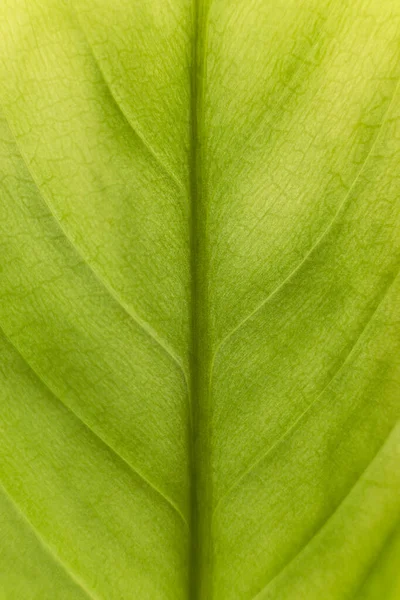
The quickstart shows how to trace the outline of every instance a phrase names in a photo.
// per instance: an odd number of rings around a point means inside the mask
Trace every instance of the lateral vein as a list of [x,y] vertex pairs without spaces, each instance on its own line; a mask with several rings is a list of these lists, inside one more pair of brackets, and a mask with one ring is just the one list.
[[345,209],[348,201],[373,152],[386,123],[388,115],[392,106],[398,90],[399,89],[400,79],[398,79],[391,98],[383,116],[381,123],[376,134],[369,150],[364,160],[337,211],[328,225],[301,261],[277,287],[261,302],[236,326],[227,334],[217,346],[212,359],[209,384],[211,389],[212,377],[216,358],[225,344],[236,333],[270,301],[286,286],[301,269],[318,249],[321,243],[329,233]]
[[346,365],[374,318],[380,307],[384,301],[399,275],[399,268],[391,279],[389,285],[386,286],[377,303],[358,334],[339,366],[330,378],[321,391],[317,396],[298,417],[294,421],[279,438],[278,440],[256,459],[234,483],[225,494],[221,497],[216,506],[213,513],[213,517],[222,507],[224,502],[240,484],[243,480],[248,475],[278,447],[280,443],[290,435],[290,433],[296,429],[298,425],[318,402],[322,396]]
[[118,99],[106,76],[94,49],[88,38],[85,29],[82,24],[76,9],[73,6],[72,9],[76,16],[79,27],[102,78],[116,106],[135,135],[139,138],[143,145],[149,152],[164,171],[178,188],[180,190],[184,190],[184,186],[177,176],[164,162],[143,133],[137,120],[131,115],[130,116],[123,106],[123,102],[121,98]]
[[324,529],[338,512],[363,478],[371,466],[385,446],[391,436],[399,426],[400,421],[397,421],[388,435],[372,459],[358,476],[350,489],[333,511],[324,521],[310,539],[280,571],[266,584],[264,588],[253,597],[252,600],[261,600],[274,581],[281,576],[284,571],[303,553]]
[[33,533],[40,544],[51,558],[63,571],[85,594],[90,600],[103,600],[98,596],[94,596],[92,592],[87,587],[85,583],[80,576],[76,575],[69,566],[60,558],[46,541],[24,512],[11,494],[6,488],[3,482],[0,480],[0,487],[6,497],[7,497],[17,513]]
[[62,224],[53,210],[50,203],[46,198],[31,168],[28,160],[18,141],[18,137],[14,131],[11,123],[3,109],[3,114],[8,124],[9,129],[13,136],[17,148],[29,174],[39,194],[53,219],[68,242],[70,246],[78,255],[93,275],[97,281],[107,292],[126,314],[169,356],[183,374],[187,390],[189,389],[188,378],[182,361],[175,352],[163,338],[152,328],[148,322],[141,318],[135,310],[125,302],[107,281],[99,274],[97,270],[88,260],[80,249],[74,242]]
[[174,501],[167,496],[154,484],[115,449],[79,415],[67,404],[62,400],[52,388],[51,386],[25,357],[23,353],[18,346],[6,333],[2,325],[0,325],[0,329],[4,336],[19,355],[28,367],[40,381],[52,396],[66,408],[80,423],[84,425],[89,432],[93,435],[113,454],[127,466],[132,473],[134,473],[171,506],[186,526],[188,528],[188,524],[184,516]]

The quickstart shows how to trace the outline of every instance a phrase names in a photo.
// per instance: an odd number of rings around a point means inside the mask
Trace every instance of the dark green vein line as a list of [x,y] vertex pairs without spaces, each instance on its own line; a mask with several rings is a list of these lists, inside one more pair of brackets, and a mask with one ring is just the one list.
[[101,600],[100,596],[95,596],[92,591],[90,591],[81,577],[73,572],[69,565],[66,564],[51,547],[42,536],[38,530],[29,519],[10,493],[6,488],[3,482],[0,481],[0,487],[4,494],[8,499],[17,513],[36,538],[41,546],[50,557],[62,570],[84,593],[90,600]]
[[199,207],[201,190],[199,186],[200,164],[200,158],[198,150],[198,96],[200,82],[198,78],[199,8],[199,0],[192,0],[193,37],[192,42],[192,54],[190,67],[191,100],[190,115],[190,248],[191,298],[191,318],[190,363],[190,477],[190,531],[189,582],[188,599],[195,600],[199,597],[199,576],[198,554],[200,538],[199,531],[199,517],[198,513],[200,504],[198,480],[199,480],[198,465],[198,440],[196,439],[199,419],[200,400],[198,384],[200,352],[200,325],[198,315],[200,304],[199,292],[200,286],[197,258],[199,251],[199,233],[198,229]]
[[190,452],[191,518],[191,531],[189,589],[189,600],[211,597],[208,586],[211,580],[208,562],[210,538],[209,531],[210,497],[210,463],[208,425],[207,373],[209,361],[208,336],[208,320],[207,279],[205,254],[206,250],[206,202],[203,184],[203,150],[202,141],[204,137],[202,130],[205,88],[206,54],[205,49],[207,29],[208,0],[192,0],[193,28],[191,74],[191,116],[190,133],[191,143],[190,166],[190,182],[191,212],[190,227],[191,249],[191,334],[190,371],[191,393],[191,448]]
[[127,466],[129,470],[142,480],[166,502],[172,508],[188,528],[188,523],[177,505],[143,474],[127,460],[114,448],[97,432],[79,415],[67,404],[60,398],[50,385],[35,368],[25,357],[23,353],[16,343],[10,338],[0,323],[0,330],[10,344],[20,356],[24,362],[37,378],[53,397],[65,407],[78,421],[84,425],[89,432],[99,440],[107,449]]

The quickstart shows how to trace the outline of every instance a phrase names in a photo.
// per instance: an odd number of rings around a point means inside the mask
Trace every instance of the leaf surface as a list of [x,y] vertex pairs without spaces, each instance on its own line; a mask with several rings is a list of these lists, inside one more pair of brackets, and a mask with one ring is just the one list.
[[343,600],[396,600],[399,588],[400,442],[399,362],[400,230],[400,8],[396,0],[250,0],[149,0],[3,0],[0,9],[0,329],[1,378],[0,527],[5,543],[0,552],[0,599],[44,599]]

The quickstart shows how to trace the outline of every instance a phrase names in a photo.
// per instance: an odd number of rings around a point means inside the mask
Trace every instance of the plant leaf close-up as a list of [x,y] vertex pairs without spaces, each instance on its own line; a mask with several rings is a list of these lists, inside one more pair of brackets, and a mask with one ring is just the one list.
[[0,0],[0,600],[400,600],[400,3],[396,0]]

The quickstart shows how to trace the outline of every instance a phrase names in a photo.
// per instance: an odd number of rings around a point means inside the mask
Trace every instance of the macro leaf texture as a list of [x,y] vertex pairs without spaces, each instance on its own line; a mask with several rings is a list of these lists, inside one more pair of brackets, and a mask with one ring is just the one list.
[[392,0],[0,0],[0,600],[400,600],[400,3]]

